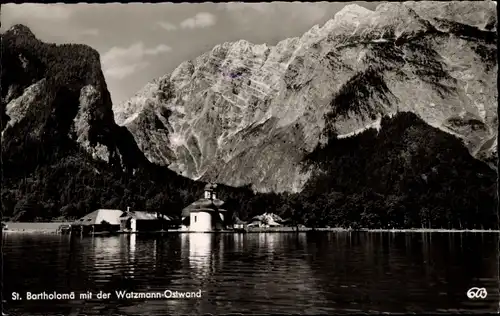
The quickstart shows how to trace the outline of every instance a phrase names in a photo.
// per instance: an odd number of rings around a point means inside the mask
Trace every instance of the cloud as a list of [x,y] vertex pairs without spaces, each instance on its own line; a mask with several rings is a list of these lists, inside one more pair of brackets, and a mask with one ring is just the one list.
[[201,12],[192,17],[187,19],[180,23],[181,28],[187,29],[204,28],[209,27],[215,24],[216,20],[215,16],[209,13],[205,12]]
[[177,26],[171,23],[162,21],[158,21],[160,22],[156,22],[158,23],[156,24],[165,30],[168,31],[172,31],[177,29]]
[[71,18],[73,14],[73,7],[68,5],[60,4],[8,4],[3,6],[2,18],[7,18],[16,20],[20,19],[25,20],[35,19],[57,21],[55,20],[63,21],[67,20]]
[[150,63],[144,60],[147,56],[153,56],[168,52],[172,50],[169,46],[162,44],[152,48],[146,48],[142,42],[138,42],[127,48],[118,47],[114,47],[101,56],[101,62],[105,75],[113,78],[122,79],[131,74],[148,66]]
[[161,44],[156,47],[151,49],[146,49],[145,52],[146,55],[155,55],[168,52],[172,50],[172,48],[166,45],[162,44]]
[[[200,12],[194,16],[186,19],[179,24],[179,27],[183,29],[189,29],[204,28],[209,27],[215,25],[216,21],[216,17],[212,14],[207,12]],[[160,21],[155,24],[166,31],[173,31],[179,29],[176,25],[166,21]]]
[[97,36],[101,33],[100,32],[98,29],[93,28],[91,29],[86,29],[81,31],[80,34],[80,35],[91,36]]
[[300,2],[285,3],[281,2],[259,3],[237,3],[233,2],[231,3],[219,4],[217,8],[227,12],[231,18],[241,24],[248,24],[252,27],[256,20],[260,20],[262,25],[273,25],[277,23],[281,25],[289,25],[290,23],[299,24],[303,23],[308,24],[313,23],[322,18],[327,14],[327,10],[337,6],[343,7],[345,4],[338,4],[327,2],[316,2],[312,3]]
[[273,4],[271,3],[246,3],[242,2],[238,3],[234,2],[230,2],[230,3],[221,4],[221,6],[225,9],[229,11],[238,11],[250,8],[261,13],[269,13],[273,8]]
[[128,76],[147,67],[150,64],[147,62],[139,62],[134,64],[128,65],[123,65],[119,67],[110,68],[105,70],[104,73],[107,77],[109,77],[117,79],[123,79]]
[[292,17],[296,18],[303,17],[303,19],[309,22],[315,22],[325,16],[327,7],[334,6],[330,3],[295,3],[297,9],[293,11]]

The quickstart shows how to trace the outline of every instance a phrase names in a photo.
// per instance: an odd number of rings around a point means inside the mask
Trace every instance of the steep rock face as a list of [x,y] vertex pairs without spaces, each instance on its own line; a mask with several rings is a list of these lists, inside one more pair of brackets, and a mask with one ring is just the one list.
[[6,164],[26,168],[25,159],[17,159],[27,155],[26,146],[38,148],[36,152],[49,154],[52,145],[57,144],[57,150],[65,150],[74,143],[97,159],[119,164],[122,168],[128,163],[124,157],[126,146],[120,137],[129,133],[126,129],[115,125],[110,96],[100,66],[100,55],[93,49],[84,45],[66,44],[62,45],[48,44],[39,41],[28,28],[22,25],[15,25],[2,35],[1,111],[2,115],[2,152]]
[[243,40],[219,45],[194,60],[184,62],[171,73],[149,84],[129,101],[114,107],[116,122],[129,130],[147,159],[191,178],[215,181],[235,186],[251,184],[259,191],[300,191],[312,172],[301,168],[302,158],[333,136],[348,137],[378,124],[382,116],[401,111],[413,112],[430,125],[461,138],[471,154],[490,163],[496,160],[497,119],[496,6],[493,2],[408,2],[380,4],[374,12],[356,5],[348,5],[322,27],[316,26],[299,38],[286,39],[275,46],[255,45]]

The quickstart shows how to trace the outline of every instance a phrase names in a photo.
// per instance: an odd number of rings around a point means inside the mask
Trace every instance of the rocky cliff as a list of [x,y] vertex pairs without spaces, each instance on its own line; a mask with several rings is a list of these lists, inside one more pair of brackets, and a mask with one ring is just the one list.
[[113,108],[116,122],[131,132],[140,149],[149,161],[162,165],[190,178],[215,181],[235,186],[250,184],[259,191],[300,191],[314,170],[302,168],[304,157],[327,142],[329,137],[349,137],[371,127],[378,127],[382,116],[404,111],[415,113],[428,124],[462,139],[472,155],[496,165],[497,121],[496,3],[488,2],[422,2],[384,3],[371,11],[357,5],[348,5],[323,26],[315,26],[301,37],[286,39],[273,46],[253,44],[243,40],[219,45],[195,59],[184,62],[172,72],[148,84],[130,100]]
[[111,100],[101,68],[99,54],[92,48],[85,45],[71,44],[57,45],[40,42],[28,28],[22,25],[16,25],[1,35],[1,55],[2,59],[0,112],[2,116],[2,148],[1,189],[2,216],[21,221],[46,220],[56,217],[77,218],[99,208],[125,209],[129,207],[156,212],[160,211],[175,215],[176,211],[198,198],[203,185],[178,175],[166,168],[156,167],[145,158],[127,129],[116,124],[113,116]]
[[28,28],[22,25],[15,25],[2,35],[1,111],[2,119],[2,154],[5,163],[12,168],[29,169],[35,168],[40,163],[39,156],[47,156],[52,151],[66,150],[73,143],[95,158],[126,168],[135,168],[141,160],[141,153],[136,149],[128,130],[115,124],[110,96],[101,70],[99,53],[86,45],[69,44],[59,45],[44,43],[38,40]]

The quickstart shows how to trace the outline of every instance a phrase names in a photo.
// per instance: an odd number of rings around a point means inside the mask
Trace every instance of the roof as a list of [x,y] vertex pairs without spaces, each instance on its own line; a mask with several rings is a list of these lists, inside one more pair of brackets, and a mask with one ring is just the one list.
[[110,209],[99,209],[94,211],[75,221],[74,224],[85,225],[96,225],[101,224],[104,220],[112,225],[120,225],[120,217],[123,212],[122,210]]
[[252,221],[261,221],[264,219],[272,220],[276,222],[282,222],[283,220],[280,216],[273,213],[263,213],[265,214],[254,216],[252,219]]
[[197,213],[201,212],[210,213],[215,213],[217,211],[221,212],[219,211],[225,212],[223,211],[226,211],[221,209],[217,210],[213,208],[200,208],[196,209],[193,209],[188,212],[191,213]]
[[279,216],[275,214],[271,213],[264,213],[264,214],[256,216],[254,216],[251,220],[251,222],[264,222],[270,225],[280,225],[280,223],[284,222],[282,218]]
[[216,190],[217,186],[217,184],[212,183],[208,183],[207,185],[206,183],[205,190]]
[[162,214],[152,213],[154,212],[136,211],[132,211],[130,212],[125,212],[120,216],[121,218],[130,217],[134,218],[138,220],[157,220],[161,218],[165,219],[166,220],[172,220],[172,218]]
[[206,211],[208,212],[217,210],[218,211],[224,212],[226,211],[220,208],[225,203],[221,200],[217,199],[212,200],[203,198],[194,202],[182,210],[182,217],[187,217],[193,211]]
[[234,224],[241,225],[247,224],[246,223],[246,222],[241,220],[240,218],[236,217],[235,216],[234,223]]

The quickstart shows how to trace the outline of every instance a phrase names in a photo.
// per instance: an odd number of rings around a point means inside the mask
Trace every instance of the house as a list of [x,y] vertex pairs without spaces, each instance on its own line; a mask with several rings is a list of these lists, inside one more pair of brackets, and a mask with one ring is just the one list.
[[224,221],[224,216],[226,215],[227,211],[223,209],[224,202],[218,199],[217,200],[216,192],[217,184],[206,184],[204,192],[204,197],[194,202],[182,210],[182,230],[197,232],[208,232],[216,230],[220,230],[225,228]]
[[264,214],[253,217],[250,222],[247,226],[250,227],[278,227],[283,225],[281,223],[284,221],[278,215],[271,213],[264,213]]
[[174,219],[162,214],[142,211],[132,211],[128,210],[124,212],[123,211],[120,217],[120,230],[130,232],[148,232],[166,230],[172,227],[175,223]]
[[124,211],[113,209],[99,209],[93,212],[92,212],[77,220],[71,224],[72,229],[77,229],[82,232],[88,232],[92,233],[101,232],[117,232],[120,228],[120,217]]
[[243,221],[237,217],[236,216],[233,222],[233,228],[236,229],[244,229],[247,223]]

